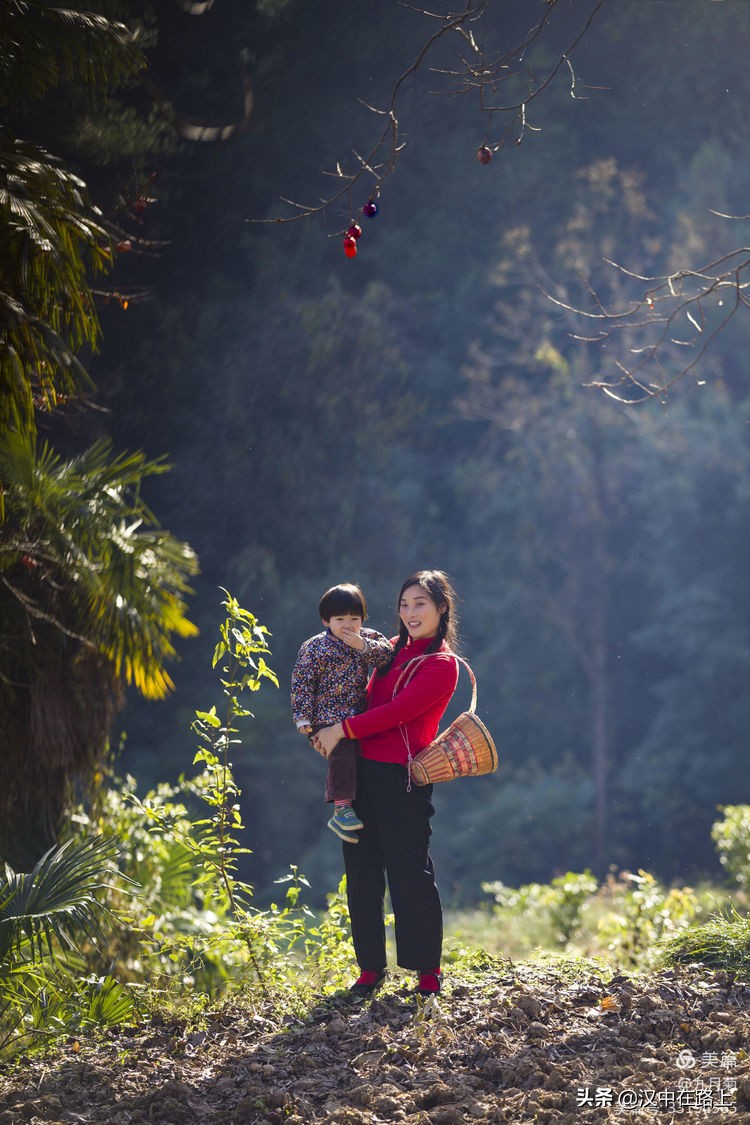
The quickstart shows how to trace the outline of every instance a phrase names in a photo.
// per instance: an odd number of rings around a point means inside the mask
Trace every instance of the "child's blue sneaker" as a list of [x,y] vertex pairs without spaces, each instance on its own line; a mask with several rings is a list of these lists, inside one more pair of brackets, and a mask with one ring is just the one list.
[[363,827],[363,823],[357,815],[351,806],[339,806],[334,810],[334,814],[328,822],[328,827],[345,842],[358,843],[356,832]]

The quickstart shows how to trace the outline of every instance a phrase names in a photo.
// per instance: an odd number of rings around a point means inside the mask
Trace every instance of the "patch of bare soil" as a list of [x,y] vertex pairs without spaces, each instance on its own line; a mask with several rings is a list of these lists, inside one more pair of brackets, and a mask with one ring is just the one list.
[[368,1004],[339,995],[326,999],[303,1020],[290,1020],[282,1030],[258,1013],[240,1009],[218,1017],[198,1032],[157,1020],[137,1028],[121,1028],[97,1045],[74,1044],[46,1059],[36,1058],[4,1075],[0,1100],[0,1125],[69,1125],[314,1125],[379,1125],[384,1122],[426,1125],[533,1121],[558,1125],[611,1121],[750,1122],[750,987],[726,974],[695,969],[663,972],[644,977],[578,975],[574,981],[563,972],[531,965],[504,967],[495,963],[485,972],[447,983],[437,1003],[421,1007],[410,993],[411,980],[397,979]]

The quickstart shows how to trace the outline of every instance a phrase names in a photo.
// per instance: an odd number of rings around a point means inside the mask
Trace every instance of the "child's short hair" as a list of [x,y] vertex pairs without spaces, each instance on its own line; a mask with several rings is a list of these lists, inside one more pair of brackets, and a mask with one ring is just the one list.
[[322,620],[327,622],[334,616],[349,614],[362,617],[363,622],[367,617],[367,606],[363,592],[356,584],[344,583],[332,587],[325,592],[319,601],[319,614]]

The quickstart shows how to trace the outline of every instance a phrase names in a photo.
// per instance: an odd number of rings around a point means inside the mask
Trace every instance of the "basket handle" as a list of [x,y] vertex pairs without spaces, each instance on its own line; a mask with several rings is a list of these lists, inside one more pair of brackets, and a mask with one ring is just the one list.
[[[422,661],[429,659],[433,656],[442,654],[430,653],[413,658],[405,664],[395,684],[392,697],[394,699],[399,691],[409,683]],[[477,698],[477,682],[472,669],[465,659],[453,653],[446,653],[464,666],[469,675],[472,687],[471,703],[468,709],[469,713],[475,713]]]

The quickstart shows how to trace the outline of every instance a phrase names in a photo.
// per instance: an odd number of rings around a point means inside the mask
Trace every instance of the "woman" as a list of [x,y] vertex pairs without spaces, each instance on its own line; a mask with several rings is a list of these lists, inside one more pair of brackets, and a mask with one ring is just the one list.
[[[392,660],[370,678],[367,711],[318,731],[315,746],[327,758],[342,737],[360,741],[355,809],[364,826],[353,840],[343,845],[353,941],[361,975],[350,991],[363,998],[372,995],[386,976],[384,901],[386,877],[394,914],[398,965],[419,973],[418,992],[425,997],[441,991],[442,910],[429,849],[432,786],[412,786],[408,761],[432,741],[458,681],[458,663],[451,654],[457,638],[456,596],[446,575],[442,571],[428,570],[411,575],[402,585],[398,603],[400,626]],[[420,656],[425,658],[405,671],[405,667]]]

